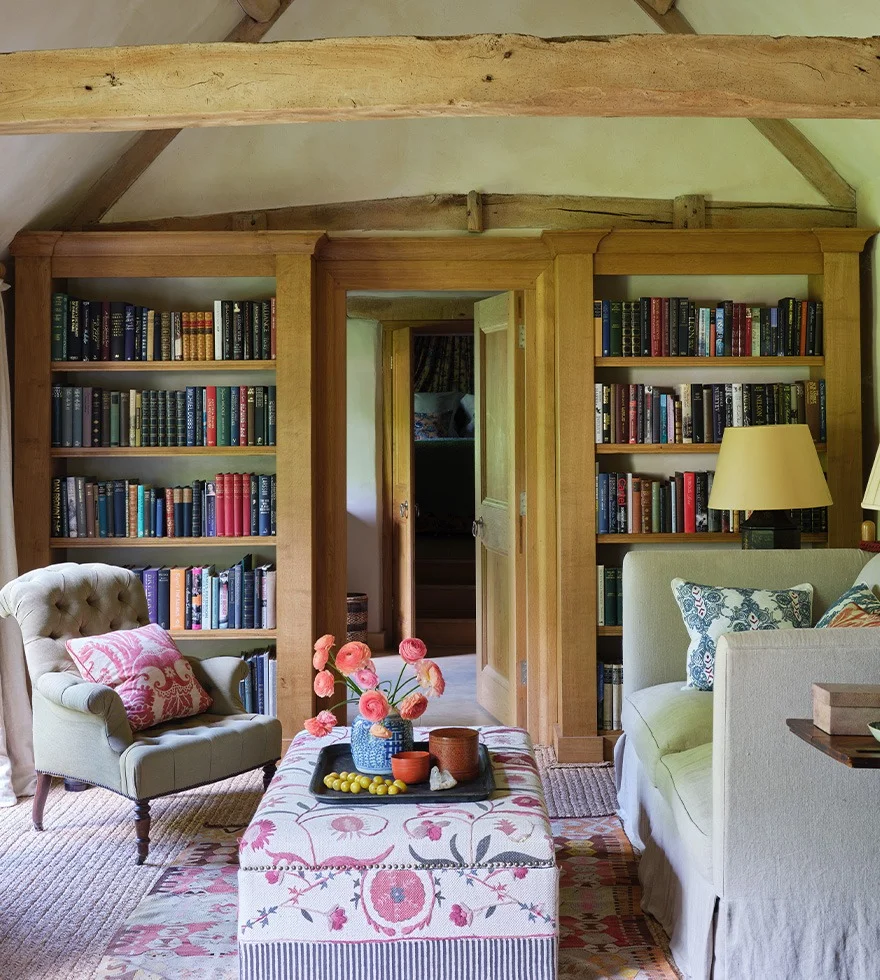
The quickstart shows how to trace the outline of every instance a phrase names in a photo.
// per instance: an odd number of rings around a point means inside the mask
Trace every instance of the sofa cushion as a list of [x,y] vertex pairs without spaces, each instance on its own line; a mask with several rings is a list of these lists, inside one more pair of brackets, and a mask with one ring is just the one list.
[[711,881],[712,873],[712,741],[696,747],[663,756],[657,768],[657,787],[671,808],[680,836],[691,853],[700,872]]
[[713,693],[683,689],[680,681],[637,690],[624,698],[622,724],[652,782],[657,785],[656,769],[662,757],[701,745],[712,740],[713,711]]
[[863,582],[857,582],[854,586],[847,590],[825,613],[816,624],[816,628],[837,627],[863,627],[880,626],[880,603],[870,586]]

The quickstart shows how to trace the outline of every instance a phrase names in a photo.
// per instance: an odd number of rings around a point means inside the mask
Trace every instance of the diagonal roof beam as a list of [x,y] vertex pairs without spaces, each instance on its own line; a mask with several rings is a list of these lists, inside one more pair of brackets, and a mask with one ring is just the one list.
[[[846,208],[855,208],[856,192],[837,171],[831,163],[793,123],[785,119],[752,118],[748,120],[831,205]],[[674,4],[676,0],[635,0],[638,6],[667,34],[698,34]]]
[[[76,209],[59,224],[59,228],[74,229],[98,222],[130,188],[179,134],[183,129],[143,131],[121,155],[94,183]],[[238,0],[246,15],[223,40],[229,43],[257,43],[266,35],[294,0]]]

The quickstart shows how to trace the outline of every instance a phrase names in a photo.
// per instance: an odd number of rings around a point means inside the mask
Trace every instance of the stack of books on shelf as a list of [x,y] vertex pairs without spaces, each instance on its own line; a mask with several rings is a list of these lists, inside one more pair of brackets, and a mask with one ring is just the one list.
[[240,683],[239,694],[246,712],[277,717],[277,664],[275,651],[272,647],[243,653],[243,657],[248,667],[248,674]]
[[622,568],[613,566],[597,565],[597,602],[598,626],[622,626]]
[[190,386],[177,390],[108,390],[95,387],[54,384],[52,388],[51,446],[61,448],[130,447],[197,447],[274,446],[276,442],[276,387],[256,385],[210,386]]
[[666,387],[649,384],[595,383],[595,440],[597,444],[716,444],[720,442],[727,426],[757,426],[783,424],[808,424],[815,441],[824,443],[826,436],[826,407],[825,380],[819,379],[793,382],[759,383],[687,383]]
[[132,567],[144,586],[150,620],[168,630],[276,629],[276,573],[274,564],[255,565],[253,555],[248,554],[229,568],[218,571],[214,565],[175,567]]
[[275,298],[257,301],[215,300],[210,310],[194,312],[159,311],[131,303],[102,300],[82,300],[61,292],[52,294],[51,356],[53,361],[158,361],[269,360],[276,357]]
[[636,301],[594,300],[594,313],[597,353],[607,357],[732,356],[819,356],[823,349],[823,306],[821,301],[802,300],[787,296],[771,307],[727,300],[705,304],[683,297],[643,297]]
[[600,731],[619,731],[622,726],[621,718],[622,702],[623,668],[621,664],[604,663],[600,661],[597,665],[597,723]]
[[97,480],[91,477],[71,476],[52,479],[51,530],[54,538],[144,538],[274,536],[276,532],[276,475],[245,473],[219,473],[211,480],[195,480],[188,486],[161,487],[142,483],[137,479]]
[[[708,504],[715,471],[684,471],[664,479],[629,473],[598,473],[596,483],[596,502],[597,530],[599,534],[702,533],[737,532],[744,512],[709,509]],[[793,520],[806,534],[827,531],[827,507],[790,511]]]

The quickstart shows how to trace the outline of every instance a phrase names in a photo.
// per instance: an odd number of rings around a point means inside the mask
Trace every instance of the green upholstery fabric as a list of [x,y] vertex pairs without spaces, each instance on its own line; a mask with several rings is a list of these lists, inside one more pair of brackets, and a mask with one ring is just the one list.
[[190,657],[185,658],[191,666],[196,678],[212,698],[213,702],[210,710],[213,715],[227,715],[243,713],[244,708],[239,695],[239,684],[249,672],[243,658],[224,656],[205,659]]
[[711,742],[713,727],[713,692],[682,690],[683,682],[679,681],[655,686],[630,693],[624,699],[622,723],[628,738],[633,740],[637,752],[653,785],[658,786],[657,770],[662,757]]
[[699,870],[708,880],[712,882],[712,820],[713,814],[712,741],[705,744],[662,757],[657,769],[657,787],[673,811],[676,827],[683,841],[692,854]]

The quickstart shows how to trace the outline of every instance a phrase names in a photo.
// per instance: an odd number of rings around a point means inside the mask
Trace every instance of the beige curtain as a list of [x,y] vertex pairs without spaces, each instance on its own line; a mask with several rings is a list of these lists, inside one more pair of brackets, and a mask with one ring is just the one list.
[[[20,796],[32,795],[35,787],[31,711],[27,688],[25,664],[20,633],[16,622],[0,618],[0,806],[13,806]],[[12,493],[11,405],[5,329],[5,318],[2,294],[9,287],[0,278],[0,587],[18,575],[14,528]]]

